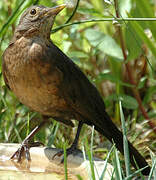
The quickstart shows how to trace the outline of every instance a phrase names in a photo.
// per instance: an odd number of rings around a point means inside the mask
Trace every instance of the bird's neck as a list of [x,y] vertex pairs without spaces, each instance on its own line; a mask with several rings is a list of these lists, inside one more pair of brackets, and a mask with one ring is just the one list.
[[31,30],[23,31],[15,31],[15,33],[11,42],[14,42],[18,40],[22,37],[34,39],[34,38],[38,37],[46,41],[50,41],[50,33],[41,33],[36,29],[29,29]]

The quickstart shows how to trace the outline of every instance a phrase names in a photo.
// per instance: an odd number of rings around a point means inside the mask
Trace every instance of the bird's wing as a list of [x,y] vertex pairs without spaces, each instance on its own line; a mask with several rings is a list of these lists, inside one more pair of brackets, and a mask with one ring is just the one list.
[[[61,87],[63,95],[65,98],[68,104],[72,106],[72,108],[83,116],[91,120],[91,119],[95,120],[99,119],[103,119],[99,117],[104,115],[103,114],[105,110],[105,106],[103,101],[99,93],[96,88],[87,78],[82,72],[77,65],[70,60],[60,49],[53,44],[52,45],[50,52],[50,57],[55,61],[54,63],[64,75],[63,80],[62,84],[61,82]],[[95,122],[93,123],[90,124],[95,124]]]

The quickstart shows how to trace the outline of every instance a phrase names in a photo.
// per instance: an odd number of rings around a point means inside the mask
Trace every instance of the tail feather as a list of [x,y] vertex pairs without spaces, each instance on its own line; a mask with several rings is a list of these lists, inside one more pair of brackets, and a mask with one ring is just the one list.
[[[114,142],[118,150],[123,154],[124,154],[123,143],[123,135],[121,131],[119,131],[115,125],[107,114],[106,112],[104,119],[105,118],[104,122],[103,126],[99,125],[99,127],[96,122],[95,129],[102,134],[112,142]],[[137,166],[138,166],[139,168],[143,168],[147,166],[148,166],[148,167],[141,172],[145,175],[149,175],[150,171],[150,167],[149,166],[145,159],[128,140],[129,152],[131,165],[132,164],[137,170]],[[109,127],[106,127],[106,123],[105,122],[107,122],[107,126]],[[136,162],[137,164],[137,165],[136,167]],[[101,120],[100,122],[102,122]]]

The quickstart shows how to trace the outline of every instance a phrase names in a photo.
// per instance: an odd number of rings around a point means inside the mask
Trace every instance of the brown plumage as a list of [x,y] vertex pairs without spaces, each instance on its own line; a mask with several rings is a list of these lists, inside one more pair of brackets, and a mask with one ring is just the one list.
[[[59,48],[54,45],[50,39],[50,31],[57,13],[62,10],[66,6],[62,5],[54,8],[49,8],[42,6],[32,6],[23,13],[19,24],[16,29],[12,40],[9,46],[5,51],[3,55],[3,69],[2,69],[4,78],[7,85],[14,93],[21,102],[31,108],[31,109],[40,113],[45,117],[49,116],[68,125],[73,126],[71,119],[75,119],[79,121],[78,133],[72,146],[67,150],[67,154],[69,154],[76,149],[80,131],[83,123],[90,125],[94,125],[96,130],[98,131],[110,140],[115,142],[117,148],[123,153],[123,136],[111,120],[107,113],[105,111],[105,105],[99,93],[95,87],[86,77],[82,72]],[[130,154],[130,159],[133,166],[136,167],[133,157],[133,155],[137,163],[140,168],[144,167],[148,165],[145,160],[133,146],[129,142]],[[29,149],[28,143],[29,139],[42,127],[40,125],[35,132],[29,137],[25,139],[22,147],[27,146]],[[13,159],[17,155],[20,157],[25,148],[21,148],[13,155]],[[150,169],[149,167],[142,171],[145,174],[149,174]]]

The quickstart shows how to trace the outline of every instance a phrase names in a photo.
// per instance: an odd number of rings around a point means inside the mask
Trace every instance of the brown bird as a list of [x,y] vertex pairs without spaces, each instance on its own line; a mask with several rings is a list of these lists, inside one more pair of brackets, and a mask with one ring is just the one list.
[[[34,129],[29,136],[25,139],[20,147],[11,158],[13,159],[17,156],[18,161],[22,160],[20,159],[24,152],[28,160],[30,159],[29,148],[39,144],[30,144],[29,142],[32,137],[43,125],[47,120],[50,117],[67,125],[73,126],[71,119],[75,119],[79,121],[79,125],[75,139],[71,147],[67,151],[67,156],[77,149],[78,140],[81,128],[83,124],[94,125],[96,130],[102,134],[111,141],[115,142],[116,146],[123,155],[123,135],[117,128],[105,110],[105,105],[99,93],[96,88],[87,78],[79,68],[79,67],[56,46],[53,43],[50,39],[50,33],[55,17],[66,5],[62,5],[56,7],[50,8],[42,6],[33,6],[29,8],[24,12],[16,29],[12,40],[3,55],[2,71],[6,85],[11,89],[20,101],[31,109],[42,114],[44,118],[42,123]],[[148,167],[141,172],[146,175],[150,173],[150,168],[142,155],[129,143],[130,159],[132,164],[136,169],[136,162],[139,168]]]

